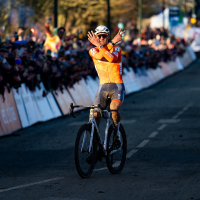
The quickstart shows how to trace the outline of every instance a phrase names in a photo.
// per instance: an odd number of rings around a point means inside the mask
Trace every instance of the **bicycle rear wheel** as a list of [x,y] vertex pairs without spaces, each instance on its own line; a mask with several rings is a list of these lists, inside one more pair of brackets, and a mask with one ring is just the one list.
[[127,143],[126,134],[122,125],[120,124],[119,132],[120,134],[121,148],[117,149],[118,150],[113,150],[113,139],[114,129],[112,125],[110,126],[108,134],[107,145],[107,155],[106,160],[107,166],[110,172],[110,173],[115,174],[119,174],[122,170],[124,166],[126,159],[127,147]]
[[81,126],[77,134],[75,145],[75,163],[78,174],[83,178],[87,178],[92,174],[95,164],[96,157],[97,145],[94,139],[95,137],[95,133],[94,135],[91,150],[89,153],[90,140],[91,136],[91,124],[85,124]]

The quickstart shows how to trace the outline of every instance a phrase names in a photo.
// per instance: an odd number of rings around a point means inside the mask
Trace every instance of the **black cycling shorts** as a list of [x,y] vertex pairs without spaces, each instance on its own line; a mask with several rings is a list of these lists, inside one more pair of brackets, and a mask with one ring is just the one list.
[[99,85],[99,87],[94,100],[93,103],[93,105],[101,104],[100,105],[104,110],[107,106],[108,100],[108,98],[110,98],[112,102],[113,100],[119,102],[121,104],[123,103],[125,94],[125,87],[123,83],[104,83],[106,84]]

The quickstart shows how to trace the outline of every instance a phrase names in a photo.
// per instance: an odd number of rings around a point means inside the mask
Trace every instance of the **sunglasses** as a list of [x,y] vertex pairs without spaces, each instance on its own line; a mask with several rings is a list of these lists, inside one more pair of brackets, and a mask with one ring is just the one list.
[[98,35],[99,40],[101,37],[103,37],[103,39],[107,38],[107,35],[103,34],[102,35]]

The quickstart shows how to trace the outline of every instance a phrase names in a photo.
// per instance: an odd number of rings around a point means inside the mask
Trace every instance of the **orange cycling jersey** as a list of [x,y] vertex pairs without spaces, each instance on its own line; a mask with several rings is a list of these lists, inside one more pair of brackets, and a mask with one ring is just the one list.
[[122,76],[122,66],[121,55],[121,51],[120,47],[116,46],[112,47],[109,43],[108,45],[102,48],[101,50],[97,47],[90,49],[89,53],[92,58],[99,77],[99,84],[112,83],[123,83]]

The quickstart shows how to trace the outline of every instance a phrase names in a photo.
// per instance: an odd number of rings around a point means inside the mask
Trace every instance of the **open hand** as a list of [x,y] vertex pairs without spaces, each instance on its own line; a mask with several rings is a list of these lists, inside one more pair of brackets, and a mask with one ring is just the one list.
[[121,30],[123,29],[120,29],[117,34],[112,40],[113,43],[117,44],[118,43],[122,40],[122,35],[125,33],[125,29],[122,33]]
[[95,35],[93,32],[93,31],[89,32],[88,31],[87,37],[88,35],[88,40],[95,46],[97,47],[101,45],[100,44],[99,40]]

